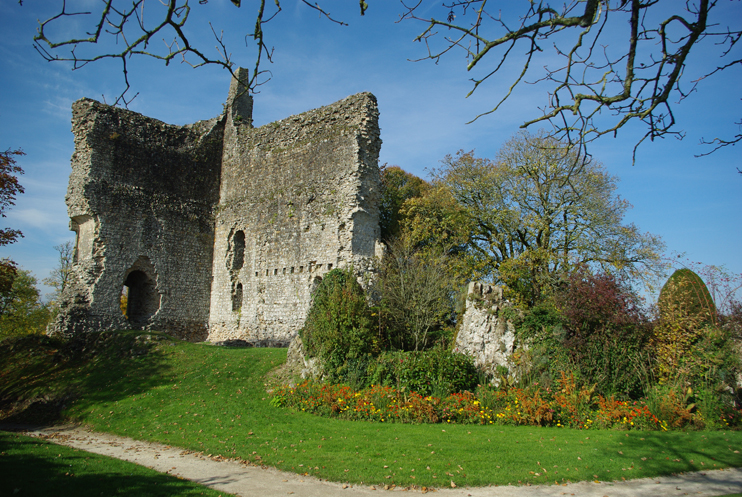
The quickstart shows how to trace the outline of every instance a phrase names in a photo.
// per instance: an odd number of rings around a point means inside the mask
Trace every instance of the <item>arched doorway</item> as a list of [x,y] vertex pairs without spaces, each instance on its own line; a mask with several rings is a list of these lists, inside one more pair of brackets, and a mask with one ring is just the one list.
[[149,261],[147,257],[142,257],[134,264],[127,274],[124,283],[124,289],[122,293],[126,295],[126,301],[125,310],[123,304],[121,309],[128,321],[136,325],[145,325],[150,318],[160,309],[160,296],[156,288],[156,280],[154,276],[154,269]]

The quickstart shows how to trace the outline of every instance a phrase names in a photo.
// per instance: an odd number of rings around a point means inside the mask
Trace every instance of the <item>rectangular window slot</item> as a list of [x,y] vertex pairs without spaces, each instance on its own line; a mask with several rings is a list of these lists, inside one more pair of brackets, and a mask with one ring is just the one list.
[[269,276],[269,271],[270,270],[266,269],[266,276]]
[[276,275],[278,274],[278,269],[274,269],[274,270],[273,274]]
[[299,273],[303,273],[304,266],[300,266],[299,269]]
[[255,277],[258,277],[258,273],[256,270],[255,275]]
[[282,272],[285,276],[286,273],[286,269],[288,268],[283,268]]
[[296,268],[292,267],[290,269],[290,273],[293,274],[295,270],[295,269]]
[[333,265],[332,263],[328,263],[327,267],[328,271],[332,270]]

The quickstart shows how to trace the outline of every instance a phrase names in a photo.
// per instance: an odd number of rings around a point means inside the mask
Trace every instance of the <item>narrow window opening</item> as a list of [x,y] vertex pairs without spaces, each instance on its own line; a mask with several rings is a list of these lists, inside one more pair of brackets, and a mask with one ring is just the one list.
[[295,268],[293,267],[290,268],[290,273],[293,274],[294,274],[295,270]]
[[305,266],[300,266],[299,269],[299,273],[303,273],[304,267]]
[[332,263],[328,263],[327,267],[328,271],[332,270],[333,266],[333,264]]
[[245,239],[245,235],[243,231],[239,230],[234,235],[232,239],[233,250],[232,259],[231,269],[234,271],[239,271],[243,267],[244,263]]
[[243,298],[243,286],[240,282],[233,286],[232,293],[232,312],[239,312],[241,309]]
[[255,277],[258,277],[258,273],[256,270],[255,275]]
[[274,269],[274,273],[273,271],[274,276],[278,274],[278,269]]
[[269,271],[270,270],[266,269],[266,276],[269,276]]
[[319,276],[318,276],[314,278],[313,277],[310,289],[310,295],[313,295],[318,287],[322,280],[323,279]]

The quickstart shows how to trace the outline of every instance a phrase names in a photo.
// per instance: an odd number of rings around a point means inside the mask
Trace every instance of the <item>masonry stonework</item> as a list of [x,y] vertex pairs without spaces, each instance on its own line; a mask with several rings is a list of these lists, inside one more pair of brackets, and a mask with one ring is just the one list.
[[462,318],[462,322],[456,338],[454,352],[465,353],[472,356],[477,367],[490,375],[497,381],[497,366],[510,367],[509,360],[513,353],[516,345],[515,329],[512,323],[502,316],[501,310],[511,305],[503,297],[503,288],[481,282],[470,282],[467,289],[466,308]]
[[[331,105],[259,127],[252,128],[252,97],[233,79],[224,115],[188,126],[171,126],[142,115],[84,99],[72,104],[75,145],[67,201],[72,230],[77,233],[73,283],[63,292],[58,319],[50,326],[50,332],[69,336],[80,332],[116,329],[158,329],[189,340],[241,340],[286,346],[305,321],[312,290],[331,268],[350,266],[361,272],[380,251],[378,213],[380,187],[378,156],[381,145],[376,98],[368,93],[357,94]],[[126,317],[120,309],[121,290],[129,292]]]

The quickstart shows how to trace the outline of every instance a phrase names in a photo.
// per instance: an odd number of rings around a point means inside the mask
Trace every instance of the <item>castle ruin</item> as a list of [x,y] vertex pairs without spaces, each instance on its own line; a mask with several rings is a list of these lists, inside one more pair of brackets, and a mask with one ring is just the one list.
[[[191,341],[242,339],[250,342],[286,345],[305,322],[312,291],[325,273],[336,267],[351,266],[362,271],[380,251],[378,206],[380,193],[378,158],[381,145],[376,98],[369,93],[360,93],[327,106],[256,128],[252,126],[252,98],[239,82],[246,74],[237,70],[222,116],[184,126],[169,125],[133,112],[82,98],[73,104],[72,126],[76,141],[66,201],[76,242],[72,281],[62,294],[59,316],[50,327],[50,333],[69,336],[84,332],[121,329],[157,329]],[[126,316],[121,309],[122,290],[127,296]]]

